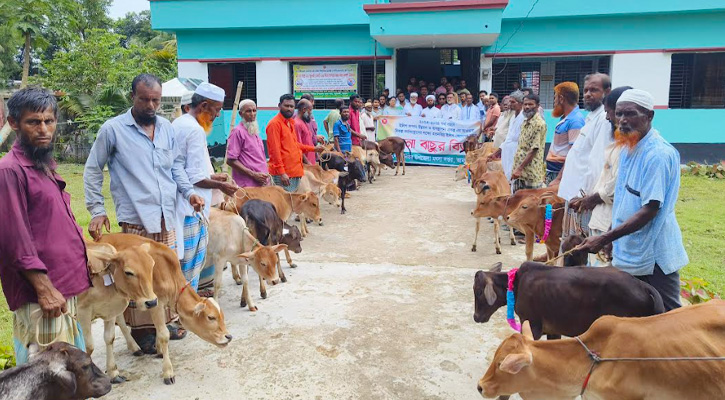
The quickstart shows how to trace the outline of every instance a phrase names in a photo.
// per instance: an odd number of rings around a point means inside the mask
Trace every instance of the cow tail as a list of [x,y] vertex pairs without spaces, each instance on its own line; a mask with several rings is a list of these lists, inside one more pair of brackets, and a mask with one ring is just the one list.
[[409,157],[413,158],[412,157],[412,151],[410,147],[408,145],[407,141],[404,140],[405,149],[406,148],[408,149]]
[[655,288],[648,284],[645,284],[648,293],[653,301],[653,315],[665,313],[665,309],[664,307],[663,300],[660,294]]

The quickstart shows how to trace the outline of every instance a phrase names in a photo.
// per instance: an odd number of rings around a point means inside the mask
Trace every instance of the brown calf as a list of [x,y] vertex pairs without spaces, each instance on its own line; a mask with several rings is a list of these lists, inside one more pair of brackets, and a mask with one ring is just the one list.
[[408,148],[407,144],[403,138],[392,136],[382,140],[378,143],[379,147],[380,162],[387,165],[392,168],[392,155],[395,154],[397,162],[395,175],[398,175],[399,169],[402,161],[403,171],[402,175],[405,175],[405,149]]
[[151,314],[156,330],[156,343],[157,351],[164,357],[162,365],[164,384],[175,384],[175,377],[170,357],[168,346],[170,335],[166,325],[166,307],[178,315],[184,328],[199,336],[200,338],[221,348],[227,346],[232,339],[226,328],[223,314],[217,302],[213,299],[202,299],[193,289],[189,287],[182,273],[176,251],[172,250],[167,246],[138,235],[118,233],[102,235],[100,242],[110,244],[119,252],[146,244],[150,246],[148,253],[154,259],[153,280],[153,289],[158,298],[158,306],[150,309]]
[[556,257],[559,251],[561,241],[562,227],[565,200],[557,196],[553,193],[546,193],[537,195],[530,195],[523,199],[513,211],[506,217],[507,223],[523,232],[526,237],[526,256],[528,261],[533,260],[533,249],[535,237],[543,238],[545,233],[545,212],[547,204],[552,206],[552,222],[550,231],[547,238],[544,242],[546,246],[548,260]]
[[[478,391],[486,398],[517,393],[524,399],[577,399],[583,391],[584,399],[617,399],[676,400],[696,397],[706,399],[725,399],[725,362],[696,360],[675,362],[651,361],[615,361],[592,364],[592,360],[582,345],[575,338],[550,341],[534,341],[531,329],[525,321],[521,334],[513,334],[502,342],[485,374],[478,382]],[[649,359],[671,357],[722,357],[725,353],[725,301],[712,300],[703,304],[681,308],[664,314],[642,318],[600,317],[580,338],[581,342],[601,357],[608,358],[632,357]]]
[[245,202],[252,199],[259,199],[272,203],[283,221],[287,221],[294,212],[300,215],[300,229],[304,237],[308,232],[305,216],[309,217],[319,224],[323,221],[320,215],[319,199],[313,192],[309,192],[302,194],[297,193],[293,194],[287,192],[279,186],[268,186],[266,187],[250,187],[238,189],[233,198],[229,198],[221,205],[221,209],[239,214]]
[[[480,219],[483,217],[492,217],[494,225],[494,242],[496,254],[501,254],[500,235],[500,222],[499,217],[504,216],[506,203],[499,207],[497,199],[503,196],[509,196],[511,192],[509,183],[502,171],[495,171],[491,172],[486,172],[481,175],[480,179],[474,182],[475,189],[477,193],[477,207],[471,213],[476,219],[476,225],[474,239],[471,251],[475,252],[477,249],[477,238],[480,228]],[[516,240],[512,228],[509,231],[511,245],[516,245]]]
[[127,379],[120,375],[114,356],[113,345],[115,338],[115,328],[117,324],[126,340],[127,347],[136,357],[143,354],[139,346],[133,339],[122,315],[131,300],[135,300],[139,309],[149,309],[157,306],[158,301],[153,289],[153,270],[155,262],[150,253],[151,246],[146,243],[117,252],[112,245],[105,243],[86,242],[92,285],[90,289],[79,295],[77,317],[83,331],[87,354],[92,355],[94,346],[91,324],[94,319],[101,318],[104,322],[104,339],[106,346],[106,372],[114,383],[122,383]]

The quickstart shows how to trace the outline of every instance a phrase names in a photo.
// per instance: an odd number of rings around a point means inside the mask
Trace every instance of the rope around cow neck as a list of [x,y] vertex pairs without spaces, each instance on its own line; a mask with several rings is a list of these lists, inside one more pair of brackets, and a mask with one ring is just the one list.
[[587,353],[592,362],[588,373],[584,380],[580,394],[583,397],[594,369],[599,364],[605,362],[655,362],[672,361],[676,362],[683,361],[725,361],[725,357],[642,357],[628,357],[606,358],[602,357],[597,353],[593,351],[583,342],[579,336],[574,337]]

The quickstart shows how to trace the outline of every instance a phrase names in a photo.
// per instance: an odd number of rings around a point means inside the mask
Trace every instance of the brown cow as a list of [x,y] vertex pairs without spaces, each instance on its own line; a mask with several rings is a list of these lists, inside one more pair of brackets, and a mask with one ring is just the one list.
[[236,283],[242,286],[241,307],[248,306],[250,311],[258,311],[250,296],[248,277],[248,267],[250,263],[259,277],[261,298],[267,298],[265,280],[273,285],[286,280],[280,264],[277,252],[288,249],[284,243],[273,246],[263,246],[250,233],[243,218],[238,214],[212,208],[210,212],[209,225],[209,244],[205,266],[215,266],[214,287],[214,296],[219,297],[221,289],[223,269],[227,262],[231,263],[233,276]]
[[392,155],[394,154],[397,162],[395,175],[397,175],[402,161],[403,171],[402,175],[405,175],[405,150],[408,146],[404,139],[395,136],[391,136],[379,142],[379,149],[380,162],[392,168]]
[[[582,392],[585,399],[615,399],[676,400],[692,398],[713,399],[725,399],[725,361],[705,361],[699,360],[672,362],[658,361],[614,361],[592,364],[592,359],[582,344],[574,338],[551,341],[534,341],[530,327],[525,321],[521,334],[514,334],[502,342],[485,374],[478,382],[478,391],[486,398],[517,393],[524,399],[576,399]],[[725,353],[725,301],[712,300],[703,304],[680,308],[661,315],[641,318],[601,317],[579,338],[589,349],[604,358],[620,358],[633,357],[646,359],[672,357],[723,357]]]
[[535,237],[543,238],[545,233],[545,212],[547,204],[552,206],[552,224],[548,236],[544,242],[546,246],[548,260],[556,257],[560,248],[565,200],[557,196],[553,193],[549,192],[535,196],[528,196],[524,199],[507,215],[506,220],[508,224],[515,227],[524,233],[526,237],[526,255],[528,261],[533,260],[533,249]]
[[335,206],[340,207],[340,202],[341,190],[333,183],[327,183],[316,178],[315,174],[311,171],[305,170],[297,190],[296,193],[302,193],[313,192],[318,194],[318,196],[330,204]]
[[158,306],[150,309],[151,314],[156,330],[156,344],[157,350],[163,357],[162,367],[164,384],[175,384],[175,377],[170,357],[168,346],[170,334],[166,325],[166,307],[178,315],[184,328],[194,333],[204,340],[221,348],[227,346],[232,339],[226,328],[223,313],[215,299],[202,299],[193,289],[189,287],[182,273],[176,251],[171,250],[168,246],[138,235],[118,233],[102,235],[100,242],[110,244],[119,252],[146,244],[151,245],[148,254],[154,259],[153,280],[153,289],[158,298]]
[[87,354],[92,355],[94,346],[91,324],[94,319],[101,318],[104,322],[104,340],[106,344],[106,371],[113,383],[122,383],[127,379],[120,374],[114,358],[113,344],[115,337],[115,325],[118,325],[126,341],[128,349],[136,356],[144,354],[133,339],[122,315],[131,300],[135,300],[139,309],[149,309],[157,306],[158,301],[153,289],[153,269],[155,262],[150,254],[151,246],[146,243],[117,252],[112,245],[105,243],[86,242],[86,246],[92,283],[92,287],[78,297],[77,317],[83,331]]
[[305,172],[310,172],[314,175],[317,180],[327,183],[337,183],[339,176],[339,171],[333,169],[325,170],[322,166],[318,165],[308,165],[303,165]]
[[[491,212],[486,212],[486,209],[489,204],[497,204],[496,199],[502,196],[509,196],[511,192],[510,185],[502,171],[495,171],[482,174],[479,180],[475,182],[477,194],[477,208],[470,213],[476,218],[476,224],[474,240],[471,251],[475,252],[477,249],[477,238],[480,228],[480,219],[483,217],[492,217],[494,225],[494,241],[496,254],[501,254],[500,235],[500,222],[499,217],[503,216],[504,208],[492,208]],[[510,241],[511,245],[516,245],[516,239],[514,235],[513,229],[509,229]]]
[[287,221],[294,212],[300,215],[300,227],[303,237],[307,235],[308,231],[305,218],[307,216],[311,218],[316,222],[321,225],[322,221],[320,214],[319,200],[316,194],[312,192],[308,192],[303,194],[293,194],[287,192],[279,186],[269,186],[265,187],[250,187],[238,189],[233,198],[228,198],[221,205],[221,209],[239,214],[245,202],[252,199],[259,199],[272,203],[283,221]]

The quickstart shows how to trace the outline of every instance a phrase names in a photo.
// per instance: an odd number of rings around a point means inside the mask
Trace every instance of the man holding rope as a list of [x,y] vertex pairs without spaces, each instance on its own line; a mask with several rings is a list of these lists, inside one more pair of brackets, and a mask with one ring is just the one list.
[[34,342],[47,343],[58,340],[72,344],[85,351],[85,344],[80,327],[75,320],[77,296],[90,287],[85,248],[82,231],[73,216],[65,181],[55,172],[56,164],[53,158],[53,147],[58,111],[56,100],[52,93],[36,87],[28,87],[16,92],[8,101],[8,121],[18,138],[9,153],[0,160],[0,218],[3,228],[0,233],[0,279],[9,307],[13,312],[13,338],[16,363],[20,365],[28,362],[28,346]]
[[680,281],[678,271],[689,262],[682,240],[682,235],[675,216],[675,205],[677,201],[680,183],[680,157],[676,149],[662,138],[658,131],[652,128],[654,113],[654,101],[652,95],[642,90],[631,89],[624,92],[617,101],[615,115],[619,126],[615,133],[615,141],[622,149],[619,162],[619,169],[614,191],[614,200],[612,214],[612,229],[599,236],[590,236],[580,246],[580,250],[596,253],[609,243],[613,243],[613,266],[627,272],[654,287],[661,294],[666,311],[680,307]]
[[186,280],[194,290],[198,290],[199,278],[203,265],[208,241],[207,224],[212,197],[212,190],[217,189],[232,197],[238,188],[236,184],[227,181],[228,175],[221,173],[215,175],[210,159],[207,147],[207,136],[211,131],[214,120],[220,115],[225,95],[224,90],[214,85],[203,82],[197,88],[191,99],[189,112],[173,121],[172,126],[175,132],[180,154],[184,159],[184,169],[195,190],[204,200],[205,205],[203,213],[199,213],[177,192],[176,211],[177,253],[180,260],[181,269]]

